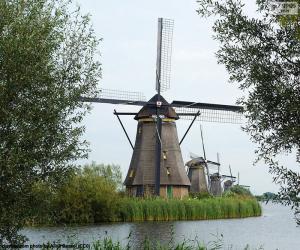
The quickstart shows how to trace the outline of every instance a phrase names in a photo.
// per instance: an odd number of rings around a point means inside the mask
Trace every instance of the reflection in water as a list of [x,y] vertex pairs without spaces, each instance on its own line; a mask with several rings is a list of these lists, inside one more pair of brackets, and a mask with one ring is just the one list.
[[154,241],[158,241],[164,244],[168,244],[172,239],[173,235],[173,226],[174,228],[173,222],[149,222],[145,227],[145,223],[139,223],[131,224],[131,235],[133,245],[140,247],[140,245],[144,242],[146,238],[153,242]]
[[[115,240],[119,240],[123,246],[127,244],[129,239],[131,244],[138,248],[146,238],[155,242],[159,241],[167,245],[172,239],[176,242],[181,242],[185,239],[196,240],[202,243],[207,243],[215,240],[223,235],[224,246],[234,246],[233,249],[243,249],[248,243],[253,249],[263,245],[264,249],[282,249],[295,250],[300,249],[300,228],[296,226],[292,213],[289,208],[278,205],[270,204],[263,206],[263,216],[254,218],[222,220],[198,221],[156,222],[122,223],[103,224],[99,225],[74,227],[57,227],[27,228],[22,232],[28,236],[30,243],[39,243],[57,241],[64,243],[76,242],[77,241],[88,243],[92,242],[107,235],[111,237]],[[130,234],[130,239],[127,238]]]

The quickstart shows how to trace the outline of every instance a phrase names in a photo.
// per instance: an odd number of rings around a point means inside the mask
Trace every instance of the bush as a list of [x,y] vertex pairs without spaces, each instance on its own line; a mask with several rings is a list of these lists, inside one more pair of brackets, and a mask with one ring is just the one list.
[[207,192],[203,192],[201,193],[191,193],[188,195],[192,198],[201,199],[210,198],[214,197],[209,193]]
[[117,190],[122,191],[123,191],[122,173],[120,169],[120,166],[112,164],[104,165],[106,164],[97,164],[94,160],[91,164],[87,164],[82,167],[84,168],[80,171],[82,176],[83,175],[89,175],[100,176],[104,177],[107,181],[111,182],[112,184],[116,186]]
[[56,196],[55,202],[56,204],[56,210],[59,211],[57,218],[57,223],[92,223],[115,220],[114,216],[118,201],[118,195],[114,185],[103,177],[90,174],[87,175],[75,176],[65,185],[60,189]]
[[226,191],[221,195],[224,197],[234,197],[238,196],[238,194],[234,192],[230,191],[232,190],[228,190]]
[[245,196],[249,196],[253,197],[253,196],[249,189],[246,188],[238,185],[234,185],[236,186],[232,186],[229,190],[230,191],[225,192],[226,195],[227,192],[231,192],[234,193],[238,195]]
[[117,191],[119,184],[118,180],[120,179],[118,167],[116,166],[91,164],[90,166],[86,165],[82,170],[79,169],[66,178],[65,183],[56,187],[50,186],[50,183],[40,181],[35,183],[33,190],[33,201],[35,204],[35,211],[33,211],[34,216],[31,217],[26,223],[31,225],[40,224],[50,224],[95,223],[107,221],[115,221],[120,197]]

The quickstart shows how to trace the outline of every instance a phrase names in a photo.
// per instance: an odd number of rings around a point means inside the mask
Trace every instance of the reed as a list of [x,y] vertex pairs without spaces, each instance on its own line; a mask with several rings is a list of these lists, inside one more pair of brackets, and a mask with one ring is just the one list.
[[[119,240],[114,240],[110,237],[106,235],[105,237],[94,241],[90,244],[86,244],[79,241],[72,241],[67,243],[69,249],[86,250],[84,249],[97,250],[132,250],[136,249],[151,250],[155,249],[156,250],[220,250],[225,249],[232,250],[237,249],[230,245],[226,246],[223,240],[223,236],[216,235],[216,239],[212,240],[207,243],[201,242],[196,238],[192,240],[186,239],[178,243],[173,243],[174,238],[167,244],[162,243],[158,240],[151,240],[146,237],[143,241],[139,243],[135,242],[131,242],[130,235],[127,239],[128,241],[126,245],[122,244]],[[38,249],[46,250],[65,249],[59,246],[59,245],[63,246],[63,244],[59,244],[55,242],[48,242],[43,247]],[[248,250],[264,250],[261,246],[258,248],[251,248],[248,244],[244,247],[239,249]],[[30,249],[34,250],[37,248],[32,248]]]
[[138,221],[161,221],[184,220],[194,220],[217,219],[238,218],[242,218],[256,216],[260,216],[262,211],[260,206],[256,199],[249,197],[236,196],[238,197],[221,197],[201,199],[190,199],[180,200],[172,199],[168,200],[162,199],[151,199],[123,198],[120,203],[117,217],[119,221],[129,222]]

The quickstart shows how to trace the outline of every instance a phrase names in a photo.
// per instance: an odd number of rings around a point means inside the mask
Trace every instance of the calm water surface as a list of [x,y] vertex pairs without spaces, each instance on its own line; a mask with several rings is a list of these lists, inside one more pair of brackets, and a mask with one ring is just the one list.
[[196,240],[202,243],[208,243],[222,237],[223,234],[224,250],[233,245],[233,249],[243,249],[248,243],[252,249],[257,249],[262,245],[263,249],[272,250],[278,249],[283,250],[300,250],[300,227],[297,226],[293,218],[293,214],[290,208],[275,204],[263,204],[263,214],[261,217],[241,219],[198,221],[157,222],[127,223],[119,223],[95,225],[91,226],[28,228],[22,231],[29,239],[31,244],[39,244],[59,240],[63,243],[68,243],[77,241],[89,243],[103,237],[106,233],[114,239],[121,241],[125,246],[128,241],[129,234],[131,234],[130,240],[137,248],[144,240],[147,236],[151,240],[160,241],[166,243],[172,239],[176,242],[180,242],[185,239]]

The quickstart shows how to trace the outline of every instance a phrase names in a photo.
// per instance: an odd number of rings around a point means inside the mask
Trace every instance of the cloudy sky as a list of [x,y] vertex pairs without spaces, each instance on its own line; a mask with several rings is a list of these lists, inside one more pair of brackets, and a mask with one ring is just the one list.
[[[99,47],[101,54],[100,60],[103,67],[103,76],[98,86],[104,88],[142,92],[149,100],[155,93],[155,78],[157,18],[162,17],[174,19],[173,51],[172,58],[171,89],[163,94],[170,103],[174,100],[182,100],[198,102],[206,102],[226,104],[235,104],[236,99],[244,94],[235,85],[228,83],[228,75],[224,67],[217,64],[214,54],[218,47],[218,43],[212,39],[212,19],[202,19],[196,14],[197,4],[195,0],[112,0],[108,1],[100,0],[77,0],[84,13],[90,13],[93,25],[97,36],[103,39]],[[228,167],[230,163],[234,175],[240,174],[240,184],[251,185],[251,190],[256,194],[268,191],[276,191],[277,187],[272,182],[272,178],[263,163],[253,166],[255,145],[249,141],[249,136],[242,131],[240,125],[209,123],[202,123],[207,156],[211,160],[217,160],[217,152],[219,153],[222,166],[221,170],[223,174],[229,174]],[[94,104],[91,113],[85,118],[86,132],[85,137],[90,143],[91,152],[88,159],[80,163],[87,163],[93,161],[100,163],[112,163],[120,165],[124,176],[125,177],[131,158],[132,150],[116,118],[113,114],[113,110],[122,111],[138,111],[138,108],[127,106],[117,106],[105,104]],[[202,155],[200,132],[200,123],[198,122],[192,128],[182,145],[182,154],[185,162],[189,160],[189,152]],[[137,122],[131,117],[122,117],[123,122],[132,140],[134,141]],[[179,120],[177,124],[179,138],[181,138],[190,122]],[[255,8],[252,1],[247,1],[246,11],[252,15]],[[286,157],[285,162],[292,167],[296,160],[292,157]]]

